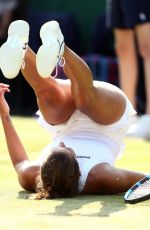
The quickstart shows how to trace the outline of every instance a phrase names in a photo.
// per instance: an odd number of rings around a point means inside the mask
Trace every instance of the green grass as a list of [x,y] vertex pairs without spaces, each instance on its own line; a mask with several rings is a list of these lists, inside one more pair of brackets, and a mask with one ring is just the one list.
[[[2,128],[0,125],[0,229],[3,230],[15,229],[28,230],[39,230],[43,229],[58,230],[77,230],[75,229],[84,230],[114,229],[117,230],[128,229],[126,230],[141,229],[145,230],[149,229],[150,219],[149,221],[150,211],[150,200],[134,205],[124,204],[123,195],[105,196],[81,196],[71,199],[46,200],[40,201],[33,201],[25,199],[28,193],[23,190],[18,183],[16,174],[11,164],[8,154]],[[35,159],[39,152],[50,140],[50,135],[38,125],[34,119],[30,118],[22,118],[14,117],[13,121],[18,131],[27,151],[31,159]],[[129,169],[144,171],[150,171],[150,142],[134,139],[126,139],[126,145],[127,147],[124,155],[117,161],[117,166]]]

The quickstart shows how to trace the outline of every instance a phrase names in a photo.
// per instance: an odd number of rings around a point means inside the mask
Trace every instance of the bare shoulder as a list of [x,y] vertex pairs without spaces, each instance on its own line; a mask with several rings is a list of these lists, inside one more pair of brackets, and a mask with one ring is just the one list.
[[36,179],[40,172],[40,168],[39,164],[35,161],[24,161],[20,163],[15,166],[16,170],[18,174],[18,179],[21,186],[23,188],[26,190],[30,191],[34,191]]

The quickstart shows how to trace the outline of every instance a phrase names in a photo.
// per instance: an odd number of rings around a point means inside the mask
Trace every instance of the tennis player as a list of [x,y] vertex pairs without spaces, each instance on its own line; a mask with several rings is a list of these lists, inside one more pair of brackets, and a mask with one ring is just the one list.
[[[60,29],[59,24],[55,21],[50,21],[43,25],[40,31],[40,35],[43,43],[36,55],[30,48],[23,45],[28,42],[29,26],[25,21],[15,21],[10,26],[8,31],[9,37],[5,44],[1,47],[0,54],[0,58],[4,60],[7,54],[7,63],[1,61],[1,66],[4,76],[11,78],[16,76],[21,68],[25,78],[34,90],[39,108],[39,117],[38,121],[53,134],[53,140],[41,153],[36,160],[30,161],[24,148],[12,123],[9,112],[9,107],[4,96],[6,92],[10,92],[8,85],[0,83],[0,114],[6,138],[8,149],[12,163],[18,175],[18,179],[22,188],[36,193],[31,197],[35,199],[65,197],[71,197],[80,194],[115,194],[125,192],[136,182],[145,176],[144,174],[116,168],[115,164],[117,157],[124,151],[124,139],[126,132],[135,113],[134,109],[125,94],[117,87],[108,83],[95,81],[89,68],[84,61],[65,45],[63,36]],[[58,79],[51,76],[54,68],[58,63],[63,65],[67,80]]]

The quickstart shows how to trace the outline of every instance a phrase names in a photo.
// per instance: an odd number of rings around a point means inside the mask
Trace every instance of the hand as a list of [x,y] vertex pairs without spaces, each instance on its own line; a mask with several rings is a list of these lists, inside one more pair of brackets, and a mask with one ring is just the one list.
[[8,115],[9,113],[9,109],[10,111],[8,104],[5,99],[4,95],[6,92],[10,92],[9,87],[9,85],[1,83],[0,84],[0,113],[1,117],[3,115]]

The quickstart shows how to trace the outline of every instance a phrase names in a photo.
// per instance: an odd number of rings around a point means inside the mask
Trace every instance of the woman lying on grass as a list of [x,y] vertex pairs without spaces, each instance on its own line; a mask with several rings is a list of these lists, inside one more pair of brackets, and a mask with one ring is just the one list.
[[[2,71],[5,77],[10,73],[16,76],[20,69],[23,61],[22,74],[34,90],[39,108],[39,121],[52,132],[54,133],[52,143],[46,147],[36,161],[29,161],[28,156],[21,142],[11,121],[9,113],[9,107],[4,96],[5,92],[10,92],[9,86],[2,83],[0,85],[0,114],[6,138],[9,154],[14,167],[18,175],[19,182],[22,187],[29,191],[35,192],[34,199],[65,197],[71,197],[80,194],[114,194],[126,192],[133,184],[145,176],[144,174],[116,168],[114,165],[118,155],[123,152],[124,146],[123,141],[127,130],[131,122],[135,112],[131,104],[123,92],[118,88],[108,83],[93,81],[92,73],[86,63],[64,44],[62,33],[57,22],[53,21],[44,24],[41,30],[40,34],[47,37],[48,43],[42,45],[36,56],[28,46],[24,55],[23,50],[25,39],[21,38],[20,31],[24,32],[27,27],[26,21],[15,21],[10,26],[10,32],[15,31],[15,35],[19,41],[16,45],[16,57],[11,45],[11,39],[13,42],[13,36],[9,33],[10,39],[1,47],[0,54],[0,58],[4,57],[7,53],[7,62],[1,64]],[[65,61],[64,70],[68,80],[63,80],[49,77],[58,61],[63,56]],[[43,54],[46,59],[43,60]],[[46,65],[50,66],[49,69]]]

